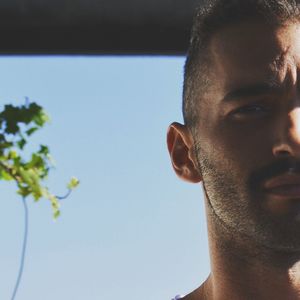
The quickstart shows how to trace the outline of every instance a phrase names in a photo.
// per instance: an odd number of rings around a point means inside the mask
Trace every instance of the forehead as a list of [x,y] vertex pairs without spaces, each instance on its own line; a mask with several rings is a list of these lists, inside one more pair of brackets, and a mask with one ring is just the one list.
[[211,40],[210,47],[210,53],[212,54],[213,70],[219,84],[226,88],[232,85],[246,83],[257,80],[266,80],[270,78],[282,81],[288,72],[295,73],[300,67],[300,23],[298,22],[274,26],[259,22],[249,22],[227,27],[215,33]]

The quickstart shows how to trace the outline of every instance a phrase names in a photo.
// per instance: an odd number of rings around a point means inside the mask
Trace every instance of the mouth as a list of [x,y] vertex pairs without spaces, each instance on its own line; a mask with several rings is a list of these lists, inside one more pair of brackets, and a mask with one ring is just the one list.
[[292,199],[299,198],[300,201],[300,184],[298,185],[285,185],[281,186],[271,189],[266,190],[266,191],[268,194],[283,198],[290,198],[288,199],[294,198]]
[[265,182],[263,186],[265,192],[270,195],[277,197],[275,198],[286,199],[299,199],[300,201],[300,175],[287,173],[280,176],[275,177]]

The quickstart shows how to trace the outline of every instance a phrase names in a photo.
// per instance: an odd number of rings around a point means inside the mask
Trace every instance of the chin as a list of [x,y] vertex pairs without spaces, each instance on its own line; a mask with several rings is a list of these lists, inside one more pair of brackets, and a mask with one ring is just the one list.
[[263,233],[260,231],[257,236],[259,240],[258,243],[271,250],[282,252],[299,252],[300,255],[300,222],[299,218],[295,219],[291,219],[287,222],[280,222],[280,224],[268,224],[268,226],[265,224],[261,225],[261,228],[264,228]]

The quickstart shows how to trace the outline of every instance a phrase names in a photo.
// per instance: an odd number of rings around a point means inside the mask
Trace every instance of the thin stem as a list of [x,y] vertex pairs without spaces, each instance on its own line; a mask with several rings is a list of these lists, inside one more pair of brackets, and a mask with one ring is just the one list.
[[26,109],[28,109],[30,105],[30,101],[29,97],[25,97],[25,105]]
[[24,237],[22,249],[21,259],[19,271],[17,279],[11,300],[14,300],[16,296],[18,290],[22,277],[24,267],[26,251],[27,244],[28,230],[28,209],[25,197],[24,196],[22,200],[24,207],[24,214],[25,224]]
[[65,194],[67,195],[61,196],[57,196],[55,197],[59,200],[63,200],[67,198],[68,198],[72,191],[70,188],[67,193]]

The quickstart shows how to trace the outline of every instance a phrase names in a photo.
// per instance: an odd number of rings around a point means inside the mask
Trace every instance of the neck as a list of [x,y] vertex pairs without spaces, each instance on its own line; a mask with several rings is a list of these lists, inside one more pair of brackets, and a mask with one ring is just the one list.
[[274,299],[300,299],[300,253],[283,252],[275,251],[258,246],[254,246],[253,241],[248,241],[244,238],[239,238],[237,233],[233,234],[216,221],[212,214],[208,210],[208,225],[211,262],[211,275],[205,284],[200,290],[206,290],[206,298],[202,297],[198,299],[211,299],[215,300],[236,299]]

